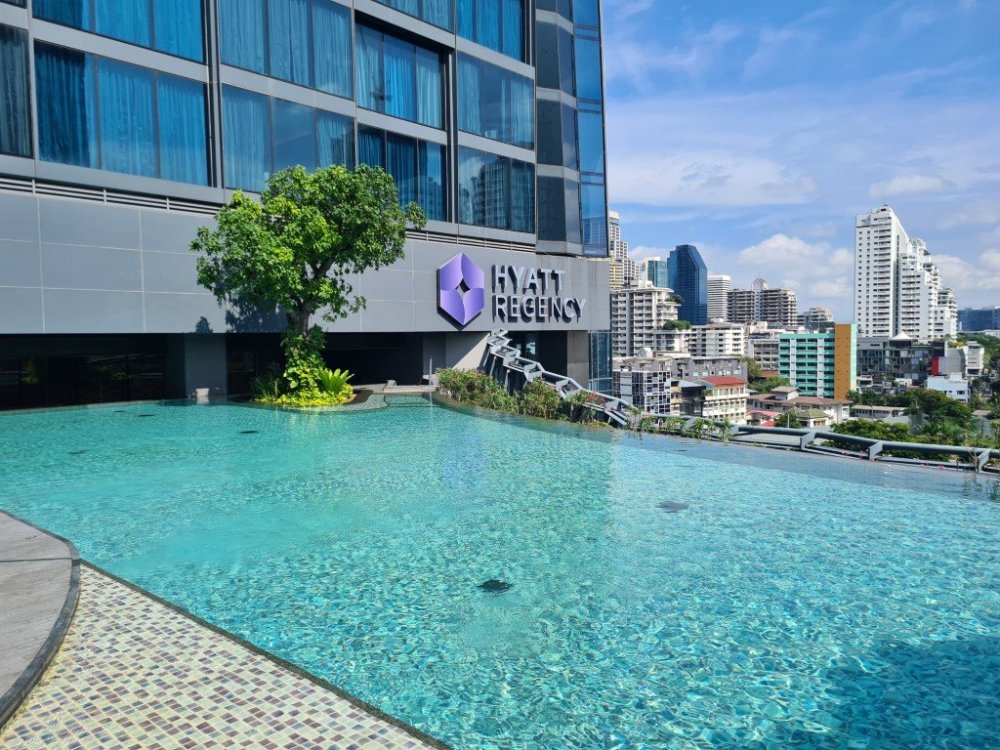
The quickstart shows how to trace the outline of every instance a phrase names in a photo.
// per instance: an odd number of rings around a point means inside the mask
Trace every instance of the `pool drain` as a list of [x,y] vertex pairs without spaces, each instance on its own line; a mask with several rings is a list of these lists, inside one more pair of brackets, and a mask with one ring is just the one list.
[[256,430],[244,430],[239,433],[244,435],[257,434],[260,432]]
[[676,513],[689,508],[689,504],[672,501],[666,501],[659,504],[658,507],[665,512]]
[[505,592],[511,588],[513,584],[497,579],[491,579],[479,584],[478,588],[489,593],[501,593]]

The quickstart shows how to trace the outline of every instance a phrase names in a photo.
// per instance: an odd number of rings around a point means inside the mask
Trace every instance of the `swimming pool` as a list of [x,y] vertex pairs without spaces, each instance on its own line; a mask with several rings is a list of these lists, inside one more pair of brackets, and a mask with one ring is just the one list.
[[497,416],[477,416],[405,397],[380,410],[342,414],[289,413],[236,405],[135,405],[0,415],[0,506],[74,541],[85,558],[233,632],[463,750],[541,750],[707,748],[990,748],[1000,733],[1000,495],[995,484],[938,471],[914,470],[659,437],[640,437]]

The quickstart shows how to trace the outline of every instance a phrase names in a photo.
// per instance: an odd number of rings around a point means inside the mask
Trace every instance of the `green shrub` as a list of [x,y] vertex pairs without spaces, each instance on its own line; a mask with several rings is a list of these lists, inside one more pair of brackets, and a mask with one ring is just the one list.
[[522,412],[529,416],[553,419],[559,414],[561,403],[561,396],[554,387],[540,380],[527,383],[524,387],[521,402]]

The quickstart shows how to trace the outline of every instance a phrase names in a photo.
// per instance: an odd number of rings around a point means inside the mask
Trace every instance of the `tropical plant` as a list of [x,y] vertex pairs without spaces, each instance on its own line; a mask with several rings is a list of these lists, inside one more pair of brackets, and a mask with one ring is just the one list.
[[311,322],[315,313],[329,323],[365,308],[365,298],[355,293],[349,276],[388,265],[403,257],[407,226],[424,227],[427,218],[415,203],[402,208],[393,178],[384,170],[363,165],[352,171],[337,165],[310,172],[300,165],[273,174],[258,202],[237,190],[230,202],[216,214],[216,228],[201,227],[190,248],[197,254],[198,281],[222,302],[285,312],[288,328],[282,339],[286,365],[281,384],[285,402],[308,405],[340,402],[340,397],[323,392],[318,385],[326,368],[321,355],[326,342],[322,329]]

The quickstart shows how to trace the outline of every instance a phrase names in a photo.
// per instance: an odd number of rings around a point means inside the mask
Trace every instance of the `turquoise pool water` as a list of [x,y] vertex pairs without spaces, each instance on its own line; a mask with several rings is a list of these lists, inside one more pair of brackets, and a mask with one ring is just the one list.
[[[933,472],[662,438],[640,438],[496,417],[480,417],[404,398],[383,410],[346,414],[296,414],[237,406],[143,405],[0,415],[0,506],[72,539],[86,558],[291,661],[462,750],[538,750],[720,748],[990,748],[1000,735],[1000,490],[992,483]],[[511,584],[499,594],[479,588],[491,579]]]

